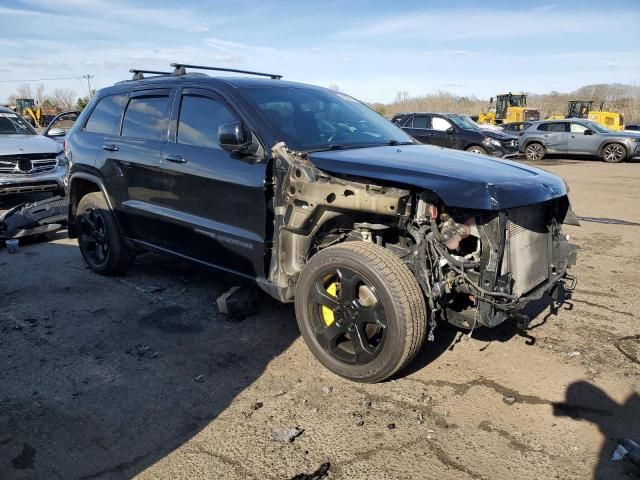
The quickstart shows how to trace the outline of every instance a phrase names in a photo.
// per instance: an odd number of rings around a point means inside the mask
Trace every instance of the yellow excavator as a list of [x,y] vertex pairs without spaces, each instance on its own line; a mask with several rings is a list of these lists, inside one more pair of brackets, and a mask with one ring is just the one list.
[[486,112],[481,112],[478,116],[477,123],[498,124],[531,121],[535,121],[540,119],[540,113],[538,109],[527,108],[527,95],[523,93],[514,94],[510,92],[506,94],[500,94],[496,96],[496,100],[495,107],[493,107],[493,96],[490,100],[490,106]]
[[27,98],[20,98],[15,100],[15,106],[14,110],[20,115],[24,118],[34,127],[40,127],[42,120],[42,110],[38,107],[35,106],[35,100]]
[[548,118],[551,119],[576,118],[582,118],[591,120],[603,126],[608,129],[616,131],[624,130],[624,119],[622,114],[603,110],[604,102],[600,102],[599,110],[593,110],[594,100],[570,100],[568,103],[567,113],[565,116],[561,115],[554,115]]

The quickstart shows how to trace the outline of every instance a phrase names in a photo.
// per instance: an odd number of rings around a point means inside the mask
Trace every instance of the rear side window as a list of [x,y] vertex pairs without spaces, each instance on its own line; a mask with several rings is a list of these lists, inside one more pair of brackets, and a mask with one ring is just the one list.
[[100,99],[90,115],[84,129],[85,131],[103,134],[113,134],[116,129],[119,125],[121,116],[128,97],[127,93],[106,96]]
[[412,128],[427,129],[428,127],[428,117],[427,117],[423,115],[417,115],[413,117],[412,126]]
[[122,136],[150,140],[161,141],[166,140],[168,121],[166,110],[169,99],[169,96],[144,96],[131,98],[124,117],[122,131]]
[[548,131],[549,124],[547,123],[542,123],[544,124],[540,124],[537,128],[537,130],[542,131]]
[[553,124],[549,124],[549,126],[548,131],[553,132],[566,132],[566,123],[551,123]]
[[211,98],[193,95],[184,95],[182,99],[178,125],[177,142],[186,145],[190,145],[207,148],[220,148],[218,142],[218,127],[222,124],[237,120],[235,116],[225,105]]

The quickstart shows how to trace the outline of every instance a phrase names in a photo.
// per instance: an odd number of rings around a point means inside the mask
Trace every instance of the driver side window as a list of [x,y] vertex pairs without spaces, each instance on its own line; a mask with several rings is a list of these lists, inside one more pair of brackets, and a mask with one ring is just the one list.
[[571,123],[570,128],[570,132],[573,133],[584,134],[585,131],[589,129],[585,126],[577,123]]
[[451,124],[448,120],[444,119],[446,118],[439,117],[433,117],[432,120],[432,129],[438,131],[446,131],[453,126]]

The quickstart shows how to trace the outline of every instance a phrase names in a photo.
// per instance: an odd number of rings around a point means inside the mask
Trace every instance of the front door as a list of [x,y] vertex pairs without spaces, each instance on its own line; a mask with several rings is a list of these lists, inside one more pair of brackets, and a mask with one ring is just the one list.
[[[595,132],[588,127],[580,123],[572,122],[570,125],[570,130],[568,140],[568,153],[581,154],[579,153],[593,154],[597,152],[600,139],[597,132]],[[592,132],[586,135],[585,132]]]
[[437,116],[433,116],[431,119],[431,132],[433,140],[432,144],[448,148],[453,148],[455,147],[454,143],[453,126],[450,121],[443,117]]
[[264,257],[267,211],[265,186],[266,166],[262,158],[238,156],[221,148],[218,142],[218,127],[222,124],[238,120],[241,118],[226,100],[212,90],[197,88],[184,88],[176,98],[172,123],[175,127],[171,134],[173,140],[165,146],[161,160],[166,194],[163,204],[168,234],[171,238],[173,251],[224,269],[252,277],[265,277]]

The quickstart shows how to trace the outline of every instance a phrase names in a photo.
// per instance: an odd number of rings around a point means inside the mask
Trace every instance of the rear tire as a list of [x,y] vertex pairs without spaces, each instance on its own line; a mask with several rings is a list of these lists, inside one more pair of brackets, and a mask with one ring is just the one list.
[[546,151],[544,147],[541,143],[537,142],[532,142],[525,147],[525,158],[529,161],[538,161],[543,159],[546,155]]
[[465,150],[468,152],[480,154],[485,155],[487,154],[486,150],[479,146],[475,145],[470,147],[469,147]]
[[357,241],[345,243],[327,248],[312,257],[302,271],[297,283],[295,302],[296,316],[301,333],[311,351],[322,364],[334,373],[354,381],[372,383],[384,380],[408,364],[421,347],[425,336],[427,312],[423,293],[411,271],[400,259],[384,248],[370,243]]
[[610,143],[603,148],[601,155],[602,160],[607,163],[619,163],[625,160],[627,156],[626,148],[622,144],[616,143]]
[[78,231],[78,241],[81,252],[85,261],[94,272],[104,275],[119,275],[124,274],[134,259],[135,255],[123,241],[113,214],[109,208],[102,192],[93,192],[82,197],[77,208],[76,220]]

